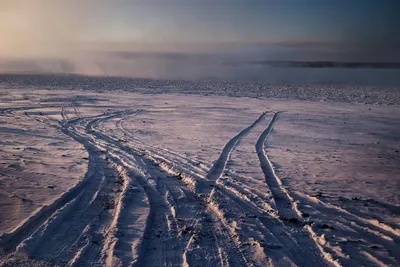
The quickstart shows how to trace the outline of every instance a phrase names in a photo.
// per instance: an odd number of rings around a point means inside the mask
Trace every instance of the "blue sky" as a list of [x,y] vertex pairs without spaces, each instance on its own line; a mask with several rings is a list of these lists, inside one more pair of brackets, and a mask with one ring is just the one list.
[[297,41],[346,42],[345,38],[352,36],[372,39],[381,35],[399,34],[400,25],[398,15],[400,8],[399,1],[393,0],[299,0],[282,0],[278,1],[270,0],[190,0],[136,1],[118,0],[116,1],[98,1],[95,7],[88,2],[88,21],[93,14],[89,35],[98,38],[124,40],[140,39],[158,41],[170,38],[176,41],[215,42],[284,42]]
[[[400,43],[400,1],[396,0],[216,0],[109,0],[0,0],[0,34],[7,37],[0,44],[0,54],[10,54],[25,51],[44,51],[55,50],[60,51],[75,45],[84,43],[97,44],[118,44],[125,49],[159,51],[178,51],[200,52],[218,50],[257,50],[272,46],[282,49],[306,50],[310,56],[323,59],[323,54],[357,54],[360,58],[380,60],[400,59],[397,47]],[[380,58],[376,53],[383,53]]]

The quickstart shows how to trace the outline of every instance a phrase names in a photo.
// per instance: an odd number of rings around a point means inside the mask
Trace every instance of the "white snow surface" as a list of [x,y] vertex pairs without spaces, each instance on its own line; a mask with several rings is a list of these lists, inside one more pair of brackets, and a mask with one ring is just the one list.
[[123,91],[64,90],[5,88],[0,90],[0,266],[356,266],[399,266],[400,260],[400,106],[322,101],[175,94],[147,94]]

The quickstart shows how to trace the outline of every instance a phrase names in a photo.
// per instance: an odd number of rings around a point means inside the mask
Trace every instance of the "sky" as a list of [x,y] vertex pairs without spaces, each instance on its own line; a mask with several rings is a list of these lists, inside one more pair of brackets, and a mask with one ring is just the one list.
[[27,0],[0,0],[0,57],[48,57],[65,56],[83,51],[104,50],[139,52],[233,53],[265,56],[275,60],[338,60],[389,61],[400,62],[400,0],[226,0]]

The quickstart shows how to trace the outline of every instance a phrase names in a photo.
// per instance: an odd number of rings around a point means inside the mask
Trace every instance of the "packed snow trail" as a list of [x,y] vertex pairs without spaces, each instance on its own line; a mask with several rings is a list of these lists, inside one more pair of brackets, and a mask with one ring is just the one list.
[[[185,252],[183,248],[187,246],[185,242],[190,241],[185,239],[180,241],[179,233],[174,233],[170,226],[176,224],[175,220],[182,221],[184,218],[174,217],[181,215],[174,210],[180,210],[179,206],[185,203],[187,198],[191,199],[191,211],[196,211],[197,218],[186,218],[185,220],[193,221],[193,219],[197,221],[181,227],[180,231],[186,232],[190,229],[189,234],[196,230],[202,235],[206,235],[202,232],[207,229],[201,225],[205,218],[210,217],[204,211],[204,201],[199,197],[187,190],[184,182],[179,185],[180,190],[184,192],[185,198],[175,201],[177,206],[173,207],[165,201],[165,194],[178,186],[175,182],[173,186],[168,186],[168,181],[170,184],[171,176],[163,174],[163,170],[158,170],[157,166],[150,159],[142,158],[141,161],[144,166],[143,171],[148,174],[155,184],[156,188],[148,192],[150,204],[150,214],[147,220],[146,228],[143,240],[139,248],[140,252],[134,265],[151,265],[155,266],[168,265],[176,265],[183,257],[178,255],[183,252],[185,256],[185,260],[190,262],[189,253]],[[230,236],[226,234],[226,229],[218,223],[213,228],[219,233],[218,237],[211,239],[217,243],[214,251],[210,251],[211,255],[207,255],[202,261],[204,265],[216,266],[213,259],[217,259],[222,255],[216,255],[215,251],[222,245],[229,253],[229,259],[223,259],[233,265],[243,264],[244,260],[233,255],[241,254],[237,247],[230,248]],[[93,121],[87,125],[87,130],[101,140],[106,142],[121,153],[128,155],[134,155],[139,158],[142,152],[137,150],[133,147],[130,147],[117,141],[118,139],[108,136],[96,130],[94,126],[99,124],[95,121]],[[172,213],[168,215],[168,205],[172,208]],[[195,224],[198,229],[190,228],[191,224]],[[117,113],[108,118],[121,115]],[[150,189],[151,187],[144,185],[144,187]],[[157,189],[158,193],[153,191]],[[153,250],[157,251],[156,255]],[[172,245],[175,241],[176,245]],[[168,230],[166,227],[167,222]],[[196,198],[197,200],[193,203]],[[176,179],[176,177],[171,178]]]
[[231,152],[234,146],[238,143],[241,138],[247,134],[259,123],[264,119],[267,113],[268,112],[264,112],[262,115],[249,126],[241,131],[226,143],[219,157],[215,162],[212,167],[209,171],[206,177],[208,180],[212,181],[216,181],[221,175],[226,165],[229,155]]
[[[261,230],[264,226],[272,236],[282,245],[282,249],[294,264],[299,265],[309,264],[315,266],[324,266],[333,265],[333,263],[326,259],[320,252],[317,245],[298,219],[294,221],[281,217],[279,219],[270,216],[260,211],[250,203],[241,197],[236,195],[229,191],[223,186],[218,186],[211,191],[210,200],[219,210],[222,203],[229,201],[233,205],[227,205],[232,209],[237,209],[237,214],[243,213],[250,214],[256,218],[262,224],[258,226]],[[226,163],[229,159],[231,153],[237,153],[239,147],[247,140],[240,140],[246,135],[259,123],[263,121],[267,113],[263,113],[252,125],[242,131],[228,142],[222,151],[220,156],[217,161],[210,170],[211,174],[215,173],[214,169],[218,169],[218,179],[226,167]],[[256,144],[256,149],[259,155],[260,149],[264,149],[264,143],[268,133],[272,130],[273,124],[277,118],[277,113],[273,113],[273,116],[267,128],[262,133]],[[224,212],[223,207],[220,212],[221,216],[221,220],[236,220],[235,215],[232,215],[232,218],[225,218],[230,213]],[[260,159],[260,167],[264,167],[262,159]],[[269,183],[268,185],[272,193],[274,190]],[[284,225],[289,221],[290,225]],[[232,152],[237,145],[238,148]],[[274,198],[278,197],[273,193]],[[278,209],[278,214],[282,211]]]
[[[113,166],[106,162],[97,147],[72,130],[72,124],[66,124],[62,127],[62,131],[84,145],[89,153],[89,161],[88,172],[83,180],[49,206],[39,211],[37,215],[32,217],[23,225],[18,230],[3,238],[2,245],[3,251],[8,254],[16,250],[17,253],[22,252],[26,253],[28,257],[33,259],[38,262],[47,262],[55,265],[59,264],[63,265],[68,263],[70,258],[74,258],[77,250],[81,254],[91,255],[86,258],[88,264],[95,264],[100,255],[100,248],[98,245],[99,240],[92,240],[96,237],[96,233],[102,232],[102,227],[108,224],[111,219],[110,215],[107,211],[109,205],[113,205],[113,200],[110,194],[117,184],[113,182],[118,175]],[[22,264],[17,259],[16,264]]]
[[256,149],[262,171],[264,172],[266,182],[271,191],[275,201],[276,206],[278,210],[280,218],[287,221],[291,220],[295,222],[299,220],[301,215],[295,206],[294,202],[289,195],[282,186],[281,182],[275,173],[274,168],[267,155],[264,148],[266,139],[272,130],[273,126],[276,121],[278,117],[279,113],[277,111],[273,116],[268,126],[262,133],[257,141],[256,145]]

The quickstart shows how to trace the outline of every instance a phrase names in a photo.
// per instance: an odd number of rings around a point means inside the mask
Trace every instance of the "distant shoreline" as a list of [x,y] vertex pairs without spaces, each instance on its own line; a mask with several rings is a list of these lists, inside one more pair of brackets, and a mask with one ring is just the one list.
[[330,61],[273,61],[266,60],[262,61],[255,61],[235,62],[231,62],[226,64],[231,65],[251,64],[260,65],[264,65],[272,67],[283,67],[304,68],[350,68],[354,69],[361,68],[366,69],[364,68],[379,69],[400,69],[400,63],[392,62],[352,62]]

